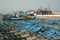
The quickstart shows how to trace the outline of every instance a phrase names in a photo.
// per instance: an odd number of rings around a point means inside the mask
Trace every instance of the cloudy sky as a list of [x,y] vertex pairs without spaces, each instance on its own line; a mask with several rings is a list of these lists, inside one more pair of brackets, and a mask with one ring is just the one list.
[[60,12],[60,7],[59,3],[60,5],[60,0],[0,0],[0,13],[6,13],[16,11],[24,10],[24,11],[32,9],[35,10],[39,8],[45,9],[43,8],[49,8],[48,4],[49,5],[50,3],[50,8],[53,12],[54,11]]

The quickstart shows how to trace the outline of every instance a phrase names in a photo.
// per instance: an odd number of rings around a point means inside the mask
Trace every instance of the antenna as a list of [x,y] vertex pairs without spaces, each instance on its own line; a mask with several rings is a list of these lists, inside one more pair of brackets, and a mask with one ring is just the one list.
[[48,4],[49,9],[50,11],[50,4]]
[[42,9],[42,7],[43,6],[39,5],[40,9]]

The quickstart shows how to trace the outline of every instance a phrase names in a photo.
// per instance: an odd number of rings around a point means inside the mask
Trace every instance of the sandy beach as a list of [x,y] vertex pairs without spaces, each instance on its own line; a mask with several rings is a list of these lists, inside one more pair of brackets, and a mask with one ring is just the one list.
[[45,19],[52,20],[50,19],[56,20],[60,20],[60,16],[37,16],[35,17],[41,19]]

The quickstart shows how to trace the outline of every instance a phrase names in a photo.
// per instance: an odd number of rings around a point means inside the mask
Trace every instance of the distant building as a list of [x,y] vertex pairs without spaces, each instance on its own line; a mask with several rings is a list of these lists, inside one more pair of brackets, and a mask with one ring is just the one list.
[[44,10],[41,9],[39,9],[36,11],[37,15],[42,15],[42,11]]
[[39,9],[36,11],[37,15],[51,15],[52,13],[52,11],[45,9],[46,10]]

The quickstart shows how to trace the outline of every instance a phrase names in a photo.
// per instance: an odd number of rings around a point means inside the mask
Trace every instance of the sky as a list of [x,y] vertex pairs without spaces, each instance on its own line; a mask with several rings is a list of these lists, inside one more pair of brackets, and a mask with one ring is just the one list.
[[50,5],[50,10],[58,12],[60,12],[60,7],[59,3],[60,5],[60,0],[0,0],[0,13],[8,13],[12,12],[16,11],[14,12],[22,10],[24,11],[34,9],[32,10],[37,10],[39,8],[43,8],[41,9],[48,8],[49,10],[49,6],[47,5]]

